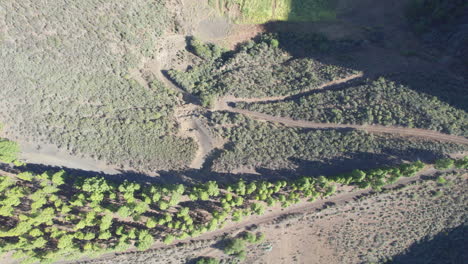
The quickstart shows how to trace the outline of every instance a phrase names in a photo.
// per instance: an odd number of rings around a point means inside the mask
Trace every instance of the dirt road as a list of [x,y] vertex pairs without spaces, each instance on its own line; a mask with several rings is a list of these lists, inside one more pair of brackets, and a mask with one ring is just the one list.
[[[356,190],[336,195],[328,199],[323,199],[312,202],[301,201],[301,202],[288,208],[281,208],[278,206],[269,208],[264,215],[258,216],[250,216],[247,220],[238,223],[234,222],[228,222],[224,228],[215,231],[209,232],[195,238],[190,238],[178,241],[181,243],[192,243],[196,241],[213,239],[225,233],[233,233],[251,225],[259,225],[271,222],[281,216],[290,214],[310,212],[314,210],[318,210],[330,203],[338,204],[342,204],[352,200],[362,195],[368,194],[373,191],[369,189],[362,190],[357,188]],[[393,188],[400,185],[405,185],[418,180],[423,176],[433,175],[436,171],[432,166],[428,167],[413,177],[402,178],[394,184],[386,186],[386,188]],[[173,245],[166,245],[160,242],[155,244],[150,251],[155,250],[159,250],[173,247]],[[114,254],[108,254],[98,259],[85,262],[87,263],[100,262],[100,261],[113,258]],[[131,251],[123,253],[119,253],[119,255],[126,254],[133,254],[137,251]]]
[[300,93],[290,95],[276,96],[267,97],[253,98],[242,98],[230,96],[226,96],[218,99],[218,101],[215,105],[215,107],[224,105],[228,102],[242,102],[249,103],[262,102],[266,103],[274,101],[280,101],[285,100],[291,97],[301,96],[303,94],[309,93],[312,91],[323,89],[330,86],[342,84],[347,82],[353,80],[363,77],[363,73],[361,72],[341,79],[331,81],[323,84],[317,87],[312,90],[304,91]]
[[290,118],[278,117],[242,109],[239,109],[228,106],[228,102],[224,101],[224,105],[218,104],[218,108],[215,110],[223,110],[243,114],[255,119],[262,121],[266,121],[278,123],[291,127],[314,128],[341,128],[345,129],[348,128],[362,130],[373,133],[382,133],[395,134],[403,136],[412,136],[441,141],[445,141],[460,144],[468,145],[468,139],[460,136],[450,135],[435,131],[414,128],[410,128],[375,125],[357,125],[347,124],[325,123],[318,123],[300,120],[295,120]]

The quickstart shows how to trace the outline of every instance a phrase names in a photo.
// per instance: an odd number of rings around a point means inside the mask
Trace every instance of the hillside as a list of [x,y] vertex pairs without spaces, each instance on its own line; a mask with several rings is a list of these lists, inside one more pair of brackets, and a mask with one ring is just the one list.
[[[468,6],[465,1],[417,0],[392,1],[376,0],[146,0],[124,1],[84,0],[79,2],[63,1],[4,0],[0,5],[0,176],[0,263],[325,263],[422,263],[425,255],[430,263],[462,263],[463,247],[455,247],[467,220],[465,197],[468,155],[468,72],[466,66]],[[441,250],[443,242],[452,244],[451,249]]]

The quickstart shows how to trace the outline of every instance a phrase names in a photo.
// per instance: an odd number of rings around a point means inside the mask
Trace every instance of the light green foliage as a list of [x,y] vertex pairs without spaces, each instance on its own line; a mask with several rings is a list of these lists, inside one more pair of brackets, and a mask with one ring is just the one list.
[[138,244],[136,245],[138,250],[143,251],[149,249],[154,242],[154,239],[150,233],[146,230],[141,230],[138,236]]
[[33,174],[29,172],[24,172],[19,174],[18,173],[17,177],[22,180],[25,181],[32,181],[33,179]]
[[[157,40],[171,23],[163,0],[107,1],[85,0],[74,2],[62,0],[46,1],[26,0],[22,1],[4,0],[0,12],[0,27],[8,27],[7,42],[1,42],[3,69],[0,73],[3,87],[0,91],[0,100],[4,105],[0,122],[8,123],[10,129],[35,142],[45,140],[74,153],[86,154],[112,163],[147,169],[176,169],[184,167],[191,161],[197,146],[193,139],[176,137],[177,128],[173,116],[174,107],[181,102],[176,93],[148,77],[149,85],[137,82],[130,72],[138,67],[143,58],[151,58],[160,47]],[[8,150],[7,155],[0,157],[10,163],[15,157],[16,145],[1,140],[0,147]]]
[[232,15],[228,10],[236,9],[240,10],[240,16],[231,17],[236,23],[245,24],[262,24],[271,21],[290,21],[294,22],[331,20],[336,18],[335,9],[337,0],[251,0],[247,1],[235,0],[220,0],[217,4],[217,0],[213,0],[208,2],[213,8],[217,8],[219,12],[225,15]]
[[259,215],[263,215],[265,210],[265,208],[262,204],[258,203],[255,203],[251,205],[251,209],[255,214]]
[[172,243],[173,242],[175,238],[174,236],[169,234],[170,235],[168,235],[164,238],[163,242],[168,245]]
[[72,246],[73,240],[73,236],[69,235],[65,235],[59,238],[57,246],[60,250],[61,249],[67,248]]
[[119,208],[117,212],[118,215],[123,218],[126,218],[132,215],[130,214],[132,213],[130,208],[126,206],[123,206]]
[[448,159],[443,159],[437,160],[435,164],[435,168],[440,169],[448,169],[453,167],[454,165],[454,160],[450,159],[446,158]]
[[65,183],[65,170],[64,172],[63,170],[53,174],[51,180],[54,185],[59,186]]
[[434,97],[413,90],[408,87],[381,78],[375,81],[370,81],[365,84],[353,86],[342,90],[328,90],[303,96],[298,99],[269,103],[238,104],[237,107],[276,116],[289,117],[298,120],[305,120],[323,123],[364,124],[394,125],[398,126],[422,128],[440,131],[447,133],[468,136],[468,113],[452,106]]
[[19,152],[20,151],[19,146],[16,142],[10,141],[6,139],[2,138],[0,138],[0,162],[11,163],[15,161]]
[[220,262],[219,260],[214,258],[208,257],[202,257],[196,261],[195,264],[219,264]]
[[437,178],[437,183],[442,184],[448,183],[447,182],[447,181],[444,177],[440,176]]
[[[302,177],[293,181],[254,181],[246,182],[242,180],[228,186],[219,185],[215,182],[209,182],[190,188],[174,185],[139,184],[135,182],[125,182],[119,185],[103,178],[100,179],[60,176],[69,179],[56,187],[51,185],[54,173],[30,174],[22,174],[22,178],[0,177],[0,209],[3,227],[0,231],[0,243],[4,251],[16,251],[15,257],[44,262],[51,260],[68,259],[80,256],[96,256],[106,252],[126,250],[133,244],[140,250],[146,250],[157,240],[170,245],[175,239],[187,239],[221,227],[228,221],[239,221],[253,214],[262,214],[266,206],[280,201],[283,208],[307,199],[312,201],[320,196],[324,197],[332,194],[340,184],[357,186],[361,188],[371,187],[377,190],[403,176],[413,176],[427,166],[421,162],[414,162],[390,168],[381,168],[365,171],[357,170],[332,177]],[[245,256],[245,242],[258,243],[264,239],[264,235],[247,233],[241,238],[234,239],[227,244],[226,252],[242,260]],[[180,195],[181,200],[187,201],[191,205],[184,207],[167,205],[166,209],[162,210],[144,202],[145,195],[160,193],[165,199],[175,194]],[[201,191],[209,198],[211,203],[222,208],[213,212],[211,217],[194,217],[199,214],[199,210],[205,210],[206,202],[188,201],[190,194]],[[111,189],[115,196],[106,198],[104,205],[93,205],[94,201],[90,198],[96,193],[101,193]],[[133,193],[134,203],[126,203],[125,193]],[[463,167],[467,159],[450,161]],[[27,204],[36,204],[33,209],[20,205],[23,200]],[[47,191],[51,187],[58,189],[52,193]],[[445,180],[441,177],[438,182],[445,185]],[[133,220],[122,219],[133,215]],[[60,206],[54,206],[58,201]],[[162,228],[155,228],[158,224]]]
[[113,220],[113,216],[109,213],[107,213],[101,218],[100,222],[99,227],[101,231],[105,231],[109,229],[112,225]]
[[157,223],[157,221],[156,220],[152,218],[148,218],[148,220],[146,222],[146,227],[151,229],[152,228],[156,227]]

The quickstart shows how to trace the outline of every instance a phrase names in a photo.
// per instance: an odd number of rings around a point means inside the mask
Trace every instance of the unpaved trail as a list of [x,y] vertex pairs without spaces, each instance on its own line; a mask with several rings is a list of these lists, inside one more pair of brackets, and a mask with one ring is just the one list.
[[345,129],[349,128],[353,129],[362,130],[373,133],[380,133],[395,134],[403,136],[411,136],[424,138],[434,140],[450,142],[460,144],[468,145],[468,139],[461,136],[450,135],[435,131],[413,128],[396,127],[392,126],[370,125],[337,124],[335,123],[319,123],[308,121],[296,120],[289,118],[273,116],[267,114],[255,112],[247,110],[230,107],[226,101],[221,107],[219,104],[217,110],[221,110],[243,114],[257,120],[279,123],[290,127],[313,128],[340,128]]
[[200,120],[190,115],[185,116],[176,118],[180,127],[179,132],[179,136],[184,137],[191,137],[198,144],[198,148],[194,158],[190,164],[190,168],[199,169],[203,166],[206,156],[214,149],[216,144],[208,129],[201,124]]
[[[373,133],[380,133],[395,134],[403,136],[409,136],[420,137],[428,139],[450,142],[460,144],[468,145],[468,139],[461,136],[450,135],[435,131],[423,129],[376,125],[358,125],[348,124],[326,123],[322,123],[300,120],[295,120],[290,118],[274,116],[262,113],[236,108],[229,106],[229,103],[240,102],[245,102],[249,103],[256,102],[280,101],[296,95],[289,95],[285,96],[281,96],[258,98],[237,98],[229,96],[217,99],[211,111],[228,111],[242,114],[261,121],[266,121],[280,123],[287,126],[306,128],[339,128],[346,129],[348,128],[362,130]],[[326,83],[318,87],[317,89],[322,89],[329,86],[345,83],[354,79],[362,77],[362,73],[349,76],[345,78]]]
[[[355,199],[360,196],[371,193],[373,189],[356,189],[358,190],[351,191],[336,195],[328,199],[323,199],[312,202],[301,201],[301,202],[284,209],[278,206],[267,208],[269,209],[264,215],[258,216],[250,216],[247,221],[243,221],[238,223],[234,222],[228,222],[224,228],[215,231],[209,232],[194,238],[189,238],[182,240],[178,240],[177,243],[192,243],[196,241],[214,239],[217,237],[226,233],[230,234],[239,231],[247,226],[264,224],[269,223],[282,216],[290,214],[303,213],[310,212],[314,210],[318,210],[330,203],[338,204],[342,204]],[[402,178],[393,184],[385,186],[385,188],[393,188],[401,185],[405,185],[418,180],[423,176],[430,176],[437,172],[432,166],[428,166],[413,177]],[[156,242],[150,251],[174,247],[174,245],[166,245],[161,242]],[[95,260],[96,261],[101,261],[107,259],[112,259],[115,254],[111,254],[103,255],[102,257]],[[134,251],[130,251],[123,253],[118,253],[119,255],[134,254]],[[209,253],[212,249],[207,249],[204,253]],[[95,261],[91,260],[85,263],[91,263]],[[62,262],[66,264],[70,262]]]
[[303,94],[309,93],[313,91],[317,91],[324,88],[334,85],[342,84],[347,82],[353,80],[363,77],[363,73],[361,72],[341,79],[331,81],[323,84],[311,90],[304,91],[296,94],[280,96],[263,97],[255,98],[243,98],[230,96],[226,96],[218,99],[215,107],[224,105],[228,102],[242,102],[249,103],[264,102],[266,103],[274,101],[280,101],[285,100],[291,97],[295,97],[300,96]]

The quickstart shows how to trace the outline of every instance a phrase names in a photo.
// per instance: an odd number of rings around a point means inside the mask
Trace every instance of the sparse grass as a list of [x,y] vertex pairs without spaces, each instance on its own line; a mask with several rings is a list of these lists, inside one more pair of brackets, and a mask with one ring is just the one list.
[[213,0],[208,3],[213,7],[218,6],[220,12],[227,14],[229,9],[234,8],[238,9],[241,14],[239,17],[233,18],[236,23],[245,24],[261,24],[271,21],[312,22],[310,21],[332,20],[336,18],[335,8],[337,0],[250,0],[246,1],[236,0],[221,0],[217,3]]
[[157,82],[151,84],[151,77],[147,78],[150,84],[146,87],[133,79],[128,70],[138,67],[142,58],[153,56],[158,48],[158,38],[170,23],[163,0],[107,1],[85,0],[71,3],[63,0],[45,1],[27,0],[23,1],[7,0],[2,2],[0,28],[6,28],[6,37],[1,43],[2,58],[0,100],[1,118],[9,135],[37,143],[52,143],[73,153],[86,155],[118,165],[129,165],[137,169],[171,169],[182,168],[189,164],[197,146],[191,139],[183,139],[176,136],[177,128],[173,116],[173,108],[181,102],[176,94]]

